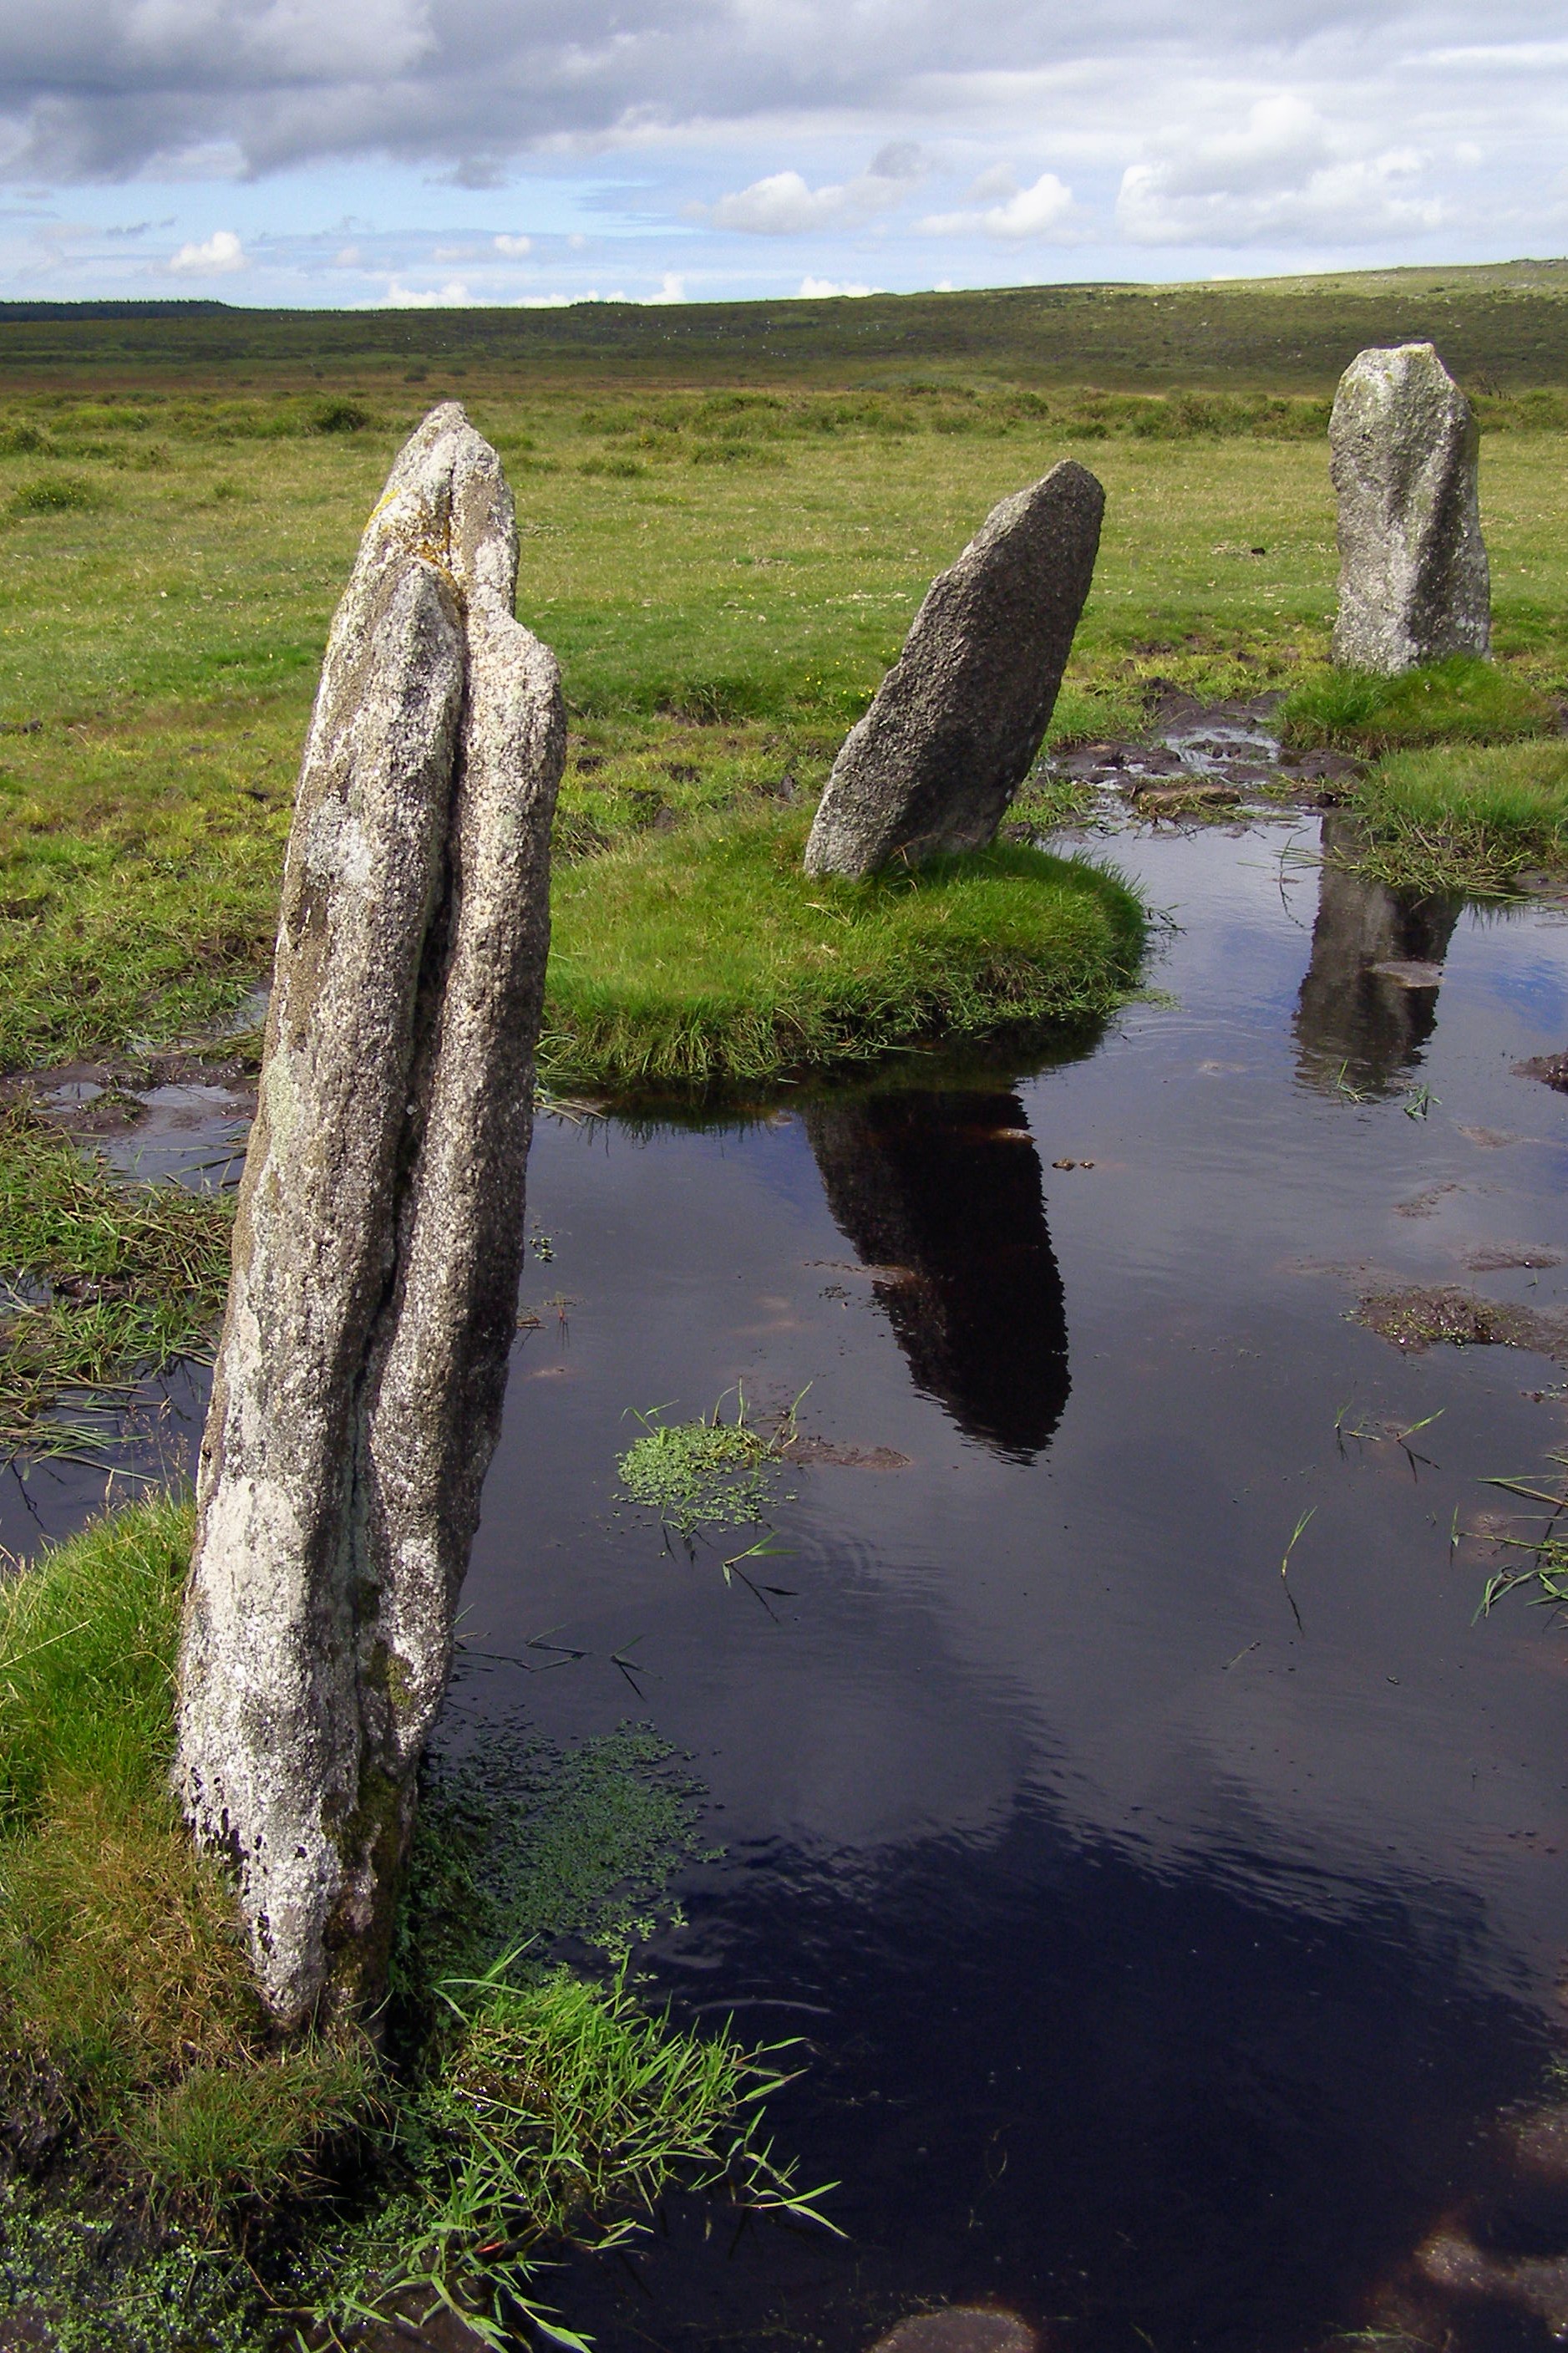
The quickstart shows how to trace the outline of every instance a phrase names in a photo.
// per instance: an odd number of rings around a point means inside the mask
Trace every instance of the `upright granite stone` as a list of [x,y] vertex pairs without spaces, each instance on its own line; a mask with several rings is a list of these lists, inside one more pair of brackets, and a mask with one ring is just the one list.
[[910,865],[988,844],[1038,749],[1051,714],[1075,629],[1090,586],[1104,505],[1103,488],[1083,467],[1066,460],[1032,486],[1000,502],[953,565],[932,582],[897,662],[840,750],[815,820],[805,856],[807,871],[863,878],[896,861]]
[[1339,606],[1332,647],[1335,662],[1389,675],[1459,652],[1486,656],[1490,643],[1489,574],[1480,526],[1478,492],[1479,430],[1469,405],[1428,343],[1361,352],[1340,381],[1330,425],[1332,479],[1338,498]]
[[264,1998],[282,2022],[375,2000],[384,1983],[397,1877],[412,1823],[416,1767],[450,1669],[455,1609],[499,1423],[524,1241],[523,1188],[548,935],[549,834],[564,749],[564,709],[554,656],[511,617],[517,558],[513,505],[495,454],[450,403],[434,410],[402,451],[366,531],[329,640],[289,843],[259,1101],[239,1195],[231,1288],[198,1477],[198,1527],[181,1654],[176,1788],[198,1838],[232,1858]]

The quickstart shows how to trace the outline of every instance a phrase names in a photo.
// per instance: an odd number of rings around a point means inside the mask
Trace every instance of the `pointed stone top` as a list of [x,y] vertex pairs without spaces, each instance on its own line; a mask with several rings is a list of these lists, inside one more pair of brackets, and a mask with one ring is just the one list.
[[469,422],[462,406],[453,400],[432,409],[405,445],[394,465],[382,497],[367,522],[359,561],[376,566],[394,554],[419,554],[446,572],[466,602],[512,611],[517,565],[515,512],[498,454]]

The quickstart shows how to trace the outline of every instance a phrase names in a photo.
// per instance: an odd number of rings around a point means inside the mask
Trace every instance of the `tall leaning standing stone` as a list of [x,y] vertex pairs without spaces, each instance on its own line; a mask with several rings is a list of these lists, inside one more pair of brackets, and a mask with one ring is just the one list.
[[863,878],[898,860],[908,865],[989,844],[1044,735],[1092,576],[1105,499],[1098,479],[1074,461],[1064,461],[1036,483],[999,503],[956,562],[931,583],[898,660],[840,750],[815,819],[805,857],[807,871]]
[[374,2001],[384,1980],[397,1880],[412,1822],[416,1767],[450,1669],[455,1611],[500,1417],[523,1248],[523,1187],[548,934],[548,839],[565,742],[555,658],[511,616],[518,553],[512,503],[495,453],[451,403],[434,410],[402,451],[366,531],[328,643],[289,844],[258,1107],[239,1193],[229,1301],[198,1474],[198,1526],[181,1653],[176,1788],[198,1838],[232,1859],[262,1993],[281,2022]]
[[1362,351],[1340,381],[1330,424],[1332,479],[1337,494],[1341,591],[1332,649],[1336,663],[1389,675],[1459,652],[1486,656],[1490,641],[1489,574],[1480,526],[1478,491],[1479,428],[1468,403],[1429,343]]

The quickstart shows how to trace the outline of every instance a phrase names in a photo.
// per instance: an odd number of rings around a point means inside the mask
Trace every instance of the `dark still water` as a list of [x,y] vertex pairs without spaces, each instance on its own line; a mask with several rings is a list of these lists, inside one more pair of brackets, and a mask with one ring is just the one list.
[[[659,1939],[650,1966],[682,2015],[725,2015],[758,2040],[803,2035],[805,2073],[772,2110],[777,2145],[818,2183],[844,2239],[674,2207],[631,2260],[573,2261],[542,2293],[609,2353],[816,2347],[853,2353],[921,2305],[994,2299],[1082,2353],[1295,2352],[1359,2331],[1434,2348],[1546,2347],[1568,2316],[1568,2132],[1548,2120],[1568,1957],[1568,1629],[1519,1598],[1476,1623],[1487,1558],[1451,1533],[1511,1506],[1488,1475],[1547,1472],[1565,1433],[1559,1365],[1517,1348],[1398,1350],[1347,1319],[1363,1290],[1443,1282],[1551,1312],[1568,1298],[1568,1100],[1510,1066],[1568,1047],[1568,926],[1550,906],[1503,916],[1408,905],[1314,864],[1319,822],[1115,839],[1112,854],[1173,917],[1141,1004],[1080,1060],[919,1088],[795,1099],[749,1125],[539,1124],[529,1209],[552,1256],[537,1259],[471,1577],[453,1728],[518,1710],[559,1742],[646,1719],[694,1759],[720,1857],[686,1875],[686,1925]],[[721,1569],[747,1535],[685,1552],[616,1501],[616,1462],[650,1408],[689,1418],[740,1385],[756,1411],[799,1405],[809,1460],[791,1467],[755,1592]],[[36,1510],[71,1509],[69,1467],[30,1482]]]
[[[754,2226],[738,2240],[680,2214],[633,2264],[575,2265],[549,2293],[607,2348],[858,2347],[920,2303],[994,2297],[1080,2348],[1302,2347],[1357,2327],[1544,2344],[1547,2323],[1510,2294],[1439,2292],[1417,2252],[1451,2222],[1513,2253],[1568,2252],[1550,2195],[1510,2168],[1496,2119],[1540,2092],[1557,2045],[1557,1978],[1568,1948],[1568,1633],[1522,1603],[1473,1624],[1485,1564],[1450,1528],[1503,1503],[1484,1475],[1539,1469],[1563,1432],[1555,1365],[1512,1349],[1403,1355],[1346,1320],[1362,1287],[1443,1281],[1548,1307],[1564,1293],[1556,1270],[1467,1271],[1478,1249],[1568,1250],[1568,1101],[1509,1066],[1568,1043],[1568,930],[1552,910],[1508,920],[1410,908],[1280,853],[1317,848],[1317,825],[1113,845],[1178,925],[1152,976],[1172,1001],[1136,1007],[1086,1060],[979,1086],[829,1097],[702,1133],[541,1125],[530,1206],[553,1252],[528,1285],[544,1323],[521,1341],[467,1599],[473,1648],[544,1662],[532,1636],[587,1655],[545,1672],[471,1661],[461,1711],[520,1705],[557,1739],[641,1716],[694,1756],[724,1855],[689,1882],[686,1926],[660,1943],[657,1975],[680,2006],[807,2041],[807,2074],[775,2105],[777,2139],[820,2181],[845,2242]],[[758,1409],[802,1400],[801,1428],[860,1461],[792,1470],[763,1600],[720,1569],[745,1535],[685,1554],[614,1503],[633,1409],[704,1412],[738,1382]],[[1442,1409],[1410,1448],[1334,1427],[1402,1428]]]

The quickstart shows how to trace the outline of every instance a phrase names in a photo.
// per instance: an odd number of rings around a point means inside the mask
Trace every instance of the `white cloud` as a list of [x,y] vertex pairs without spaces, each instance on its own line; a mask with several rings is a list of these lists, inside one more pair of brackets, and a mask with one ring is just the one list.
[[683,303],[686,299],[684,277],[677,273],[664,272],[658,292],[643,298],[646,306]]
[[438,290],[408,289],[395,277],[389,280],[385,300],[389,307],[409,308],[460,307],[469,304],[472,299],[466,282],[455,280],[448,282]]
[[503,234],[497,234],[493,239],[494,248],[502,255],[513,259],[525,258],[533,251],[533,239],[526,235]]
[[697,211],[717,228],[762,235],[793,235],[858,225],[896,206],[925,172],[925,159],[913,142],[892,142],[880,151],[867,171],[846,182],[812,188],[798,171],[787,170],[767,176]]
[[363,258],[361,248],[354,245],[348,245],[339,249],[332,258],[332,267],[342,269],[358,269],[363,267]]
[[1183,126],[1156,134],[1154,160],[1129,165],[1123,174],[1116,206],[1117,227],[1132,243],[1218,247],[1316,241],[1354,245],[1381,242],[1396,234],[1430,232],[1442,225],[1447,213],[1440,198],[1421,186],[1428,162],[1421,151],[1406,144],[1354,153],[1354,132],[1333,126],[1305,99],[1288,91],[1255,100],[1242,124],[1205,133]]
[[807,275],[802,281],[798,290],[798,298],[826,299],[830,298],[859,298],[868,296],[877,290],[868,284],[838,282]]
[[1073,220],[1078,211],[1072,191],[1055,173],[1046,172],[1029,187],[1017,190],[1005,166],[984,174],[970,194],[980,196],[990,194],[1004,195],[1005,200],[984,209],[972,208],[927,217],[917,225],[926,234],[946,236],[980,233],[994,238],[1015,242],[1051,236]]
[[205,241],[186,243],[172,257],[167,266],[171,272],[196,276],[223,275],[244,269],[248,264],[238,236],[228,230],[217,230]]

